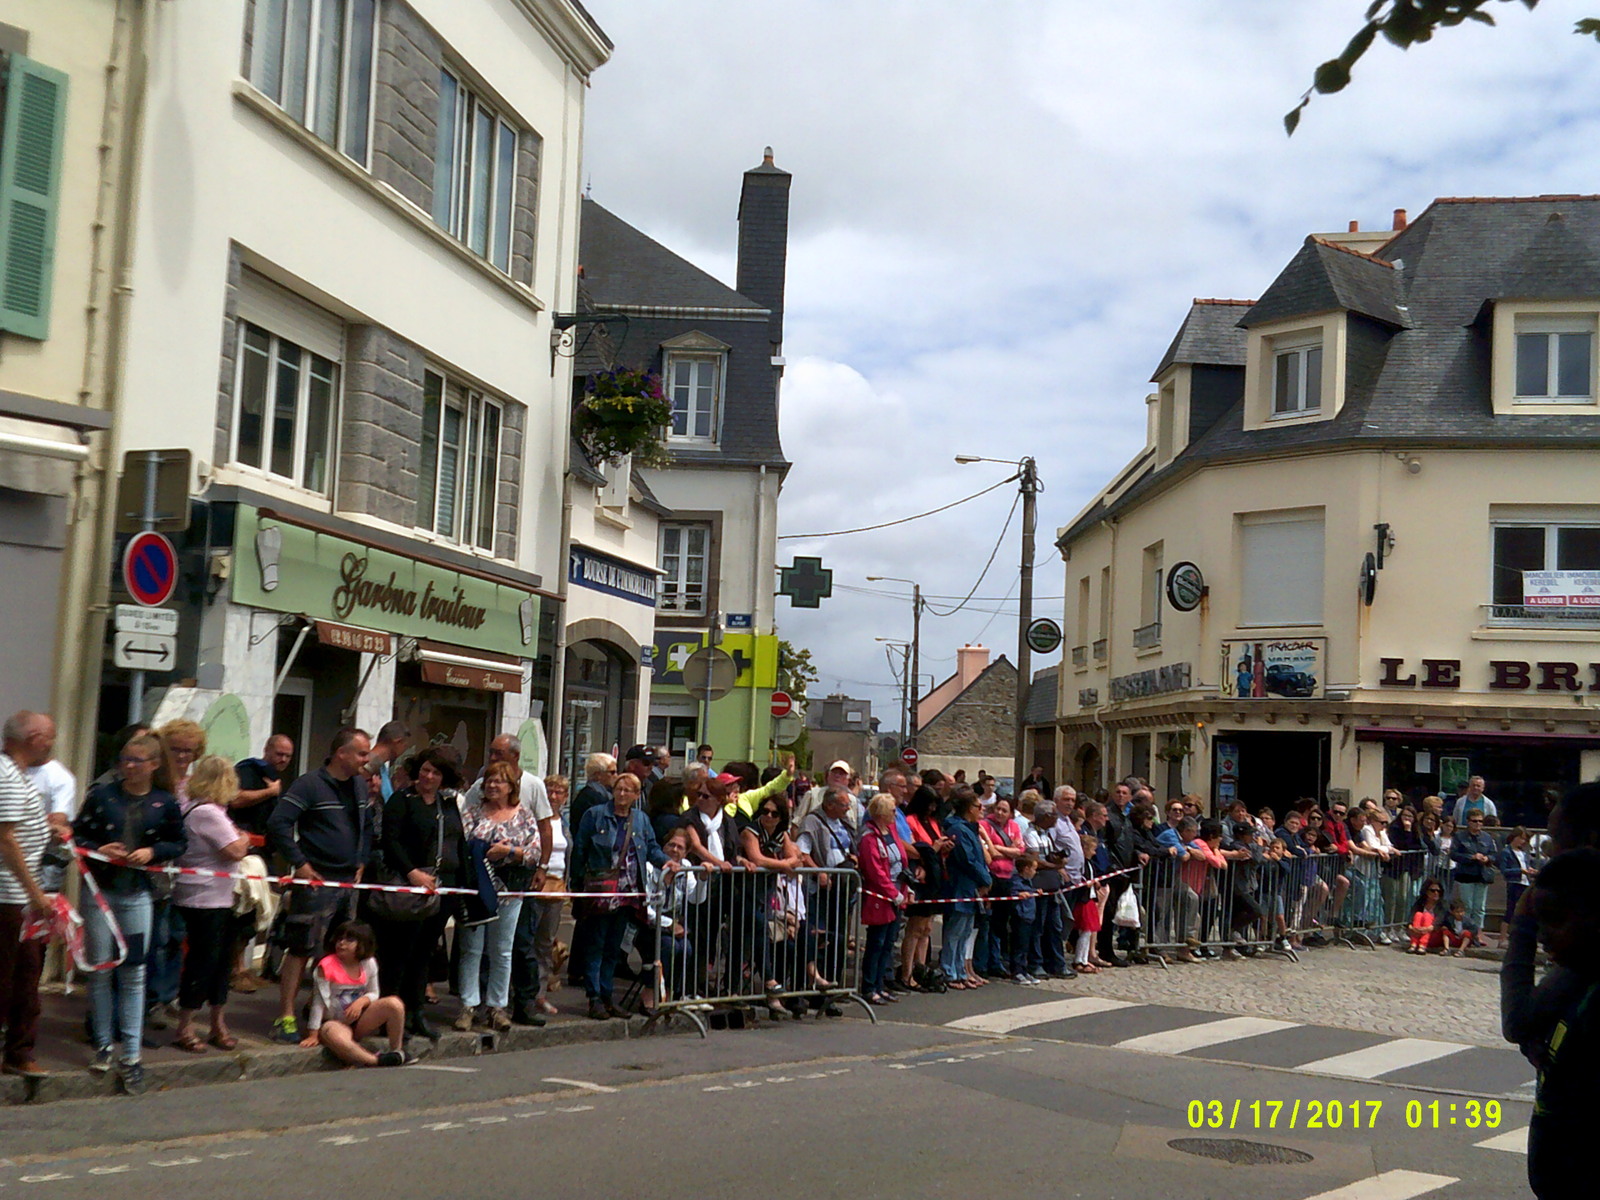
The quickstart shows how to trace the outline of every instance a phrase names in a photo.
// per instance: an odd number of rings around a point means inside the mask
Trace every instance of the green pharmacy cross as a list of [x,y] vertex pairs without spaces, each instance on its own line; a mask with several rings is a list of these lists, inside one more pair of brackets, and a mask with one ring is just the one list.
[[796,557],[791,566],[779,567],[780,579],[779,594],[789,597],[792,607],[800,608],[818,608],[822,599],[831,597],[833,586],[833,572],[823,567],[821,559],[816,557]]

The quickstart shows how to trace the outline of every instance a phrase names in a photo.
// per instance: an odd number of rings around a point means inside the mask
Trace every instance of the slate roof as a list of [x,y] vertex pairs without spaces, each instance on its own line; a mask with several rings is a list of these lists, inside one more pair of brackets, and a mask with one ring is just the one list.
[[1156,379],[1174,363],[1242,366],[1246,361],[1247,332],[1238,325],[1243,312],[1256,302],[1248,300],[1196,298],[1151,379]]
[[[1064,546],[1106,516],[1134,507],[1149,493],[1203,465],[1301,448],[1374,445],[1422,448],[1435,446],[1600,448],[1600,412],[1590,406],[1556,414],[1494,414],[1490,394],[1490,305],[1494,300],[1600,298],[1600,196],[1539,196],[1522,198],[1443,198],[1369,256],[1311,237],[1242,319],[1241,326],[1343,308],[1357,315],[1351,319],[1346,398],[1339,412],[1329,420],[1244,431],[1242,394],[1232,408],[1160,471],[1149,471],[1110,503],[1095,501],[1057,540]],[[1183,363],[1183,330],[1168,355]]]
[[1058,696],[1059,665],[1036,671],[1031,682],[1024,714],[1024,724],[1031,726],[1049,725],[1055,722]]
[[582,201],[580,248],[580,263],[585,285],[593,304],[601,309],[614,305],[747,310],[751,317],[766,315],[762,307],[619,218],[591,199]]

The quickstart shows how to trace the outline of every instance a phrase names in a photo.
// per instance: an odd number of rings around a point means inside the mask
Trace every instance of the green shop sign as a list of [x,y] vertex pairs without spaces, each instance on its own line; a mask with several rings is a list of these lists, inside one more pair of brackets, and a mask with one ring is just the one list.
[[257,508],[241,505],[238,510],[232,592],[235,603],[371,628],[398,635],[425,638],[527,658],[538,628],[538,598],[525,590],[488,581],[262,515]]

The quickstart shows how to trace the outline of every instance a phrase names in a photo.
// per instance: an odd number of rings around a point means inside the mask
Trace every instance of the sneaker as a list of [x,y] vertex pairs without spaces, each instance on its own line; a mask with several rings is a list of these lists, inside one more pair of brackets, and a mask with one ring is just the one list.
[[495,1032],[505,1032],[510,1030],[512,1023],[510,1017],[503,1008],[490,1008],[488,1015],[488,1023]]
[[135,1096],[144,1094],[146,1087],[145,1071],[141,1062],[124,1060],[118,1067],[119,1081],[122,1089],[126,1094]]
[[88,1068],[92,1072],[98,1074],[104,1074],[110,1071],[114,1062],[112,1050],[109,1046],[98,1048]]
[[378,1054],[376,1065],[380,1067],[399,1067],[406,1064],[406,1056],[402,1051],[390,1049]]
[[475,1011],[469,1007],[464,1007],[458,1015],[454,1022],[453,1027],[456,1031],[465,1032],[470,1032],[473,1028],[475,1021]]
[[1288,952],[1292,950],[1291,944],[1285,936],[1284,938],[1279,938],[1275,944],[1276,949],[1281,952]]
[[301,1039],[297,1018],[293,1015],[286,1017],[280,1017],[274,1020],[271,1028],[270,1037],[273,1042],[281,1044],[298,1044]]

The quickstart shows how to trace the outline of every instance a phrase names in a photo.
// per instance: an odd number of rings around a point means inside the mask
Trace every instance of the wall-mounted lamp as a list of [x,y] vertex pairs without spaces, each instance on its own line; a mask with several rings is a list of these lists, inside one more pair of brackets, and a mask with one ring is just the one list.
[[1389,523],[1378,523],[1373,526],[1376,536],[1376,566],[1380,569],[1384,567],[1386,556],[1392,554],[1395,547],[1395,539]]
[[1422,470],[1422,465],[1420,460],[1416,455],[1403,452],[1396,452],[1395,456],[1405,467],[1408,473],[1415,475],[1420,474]]

